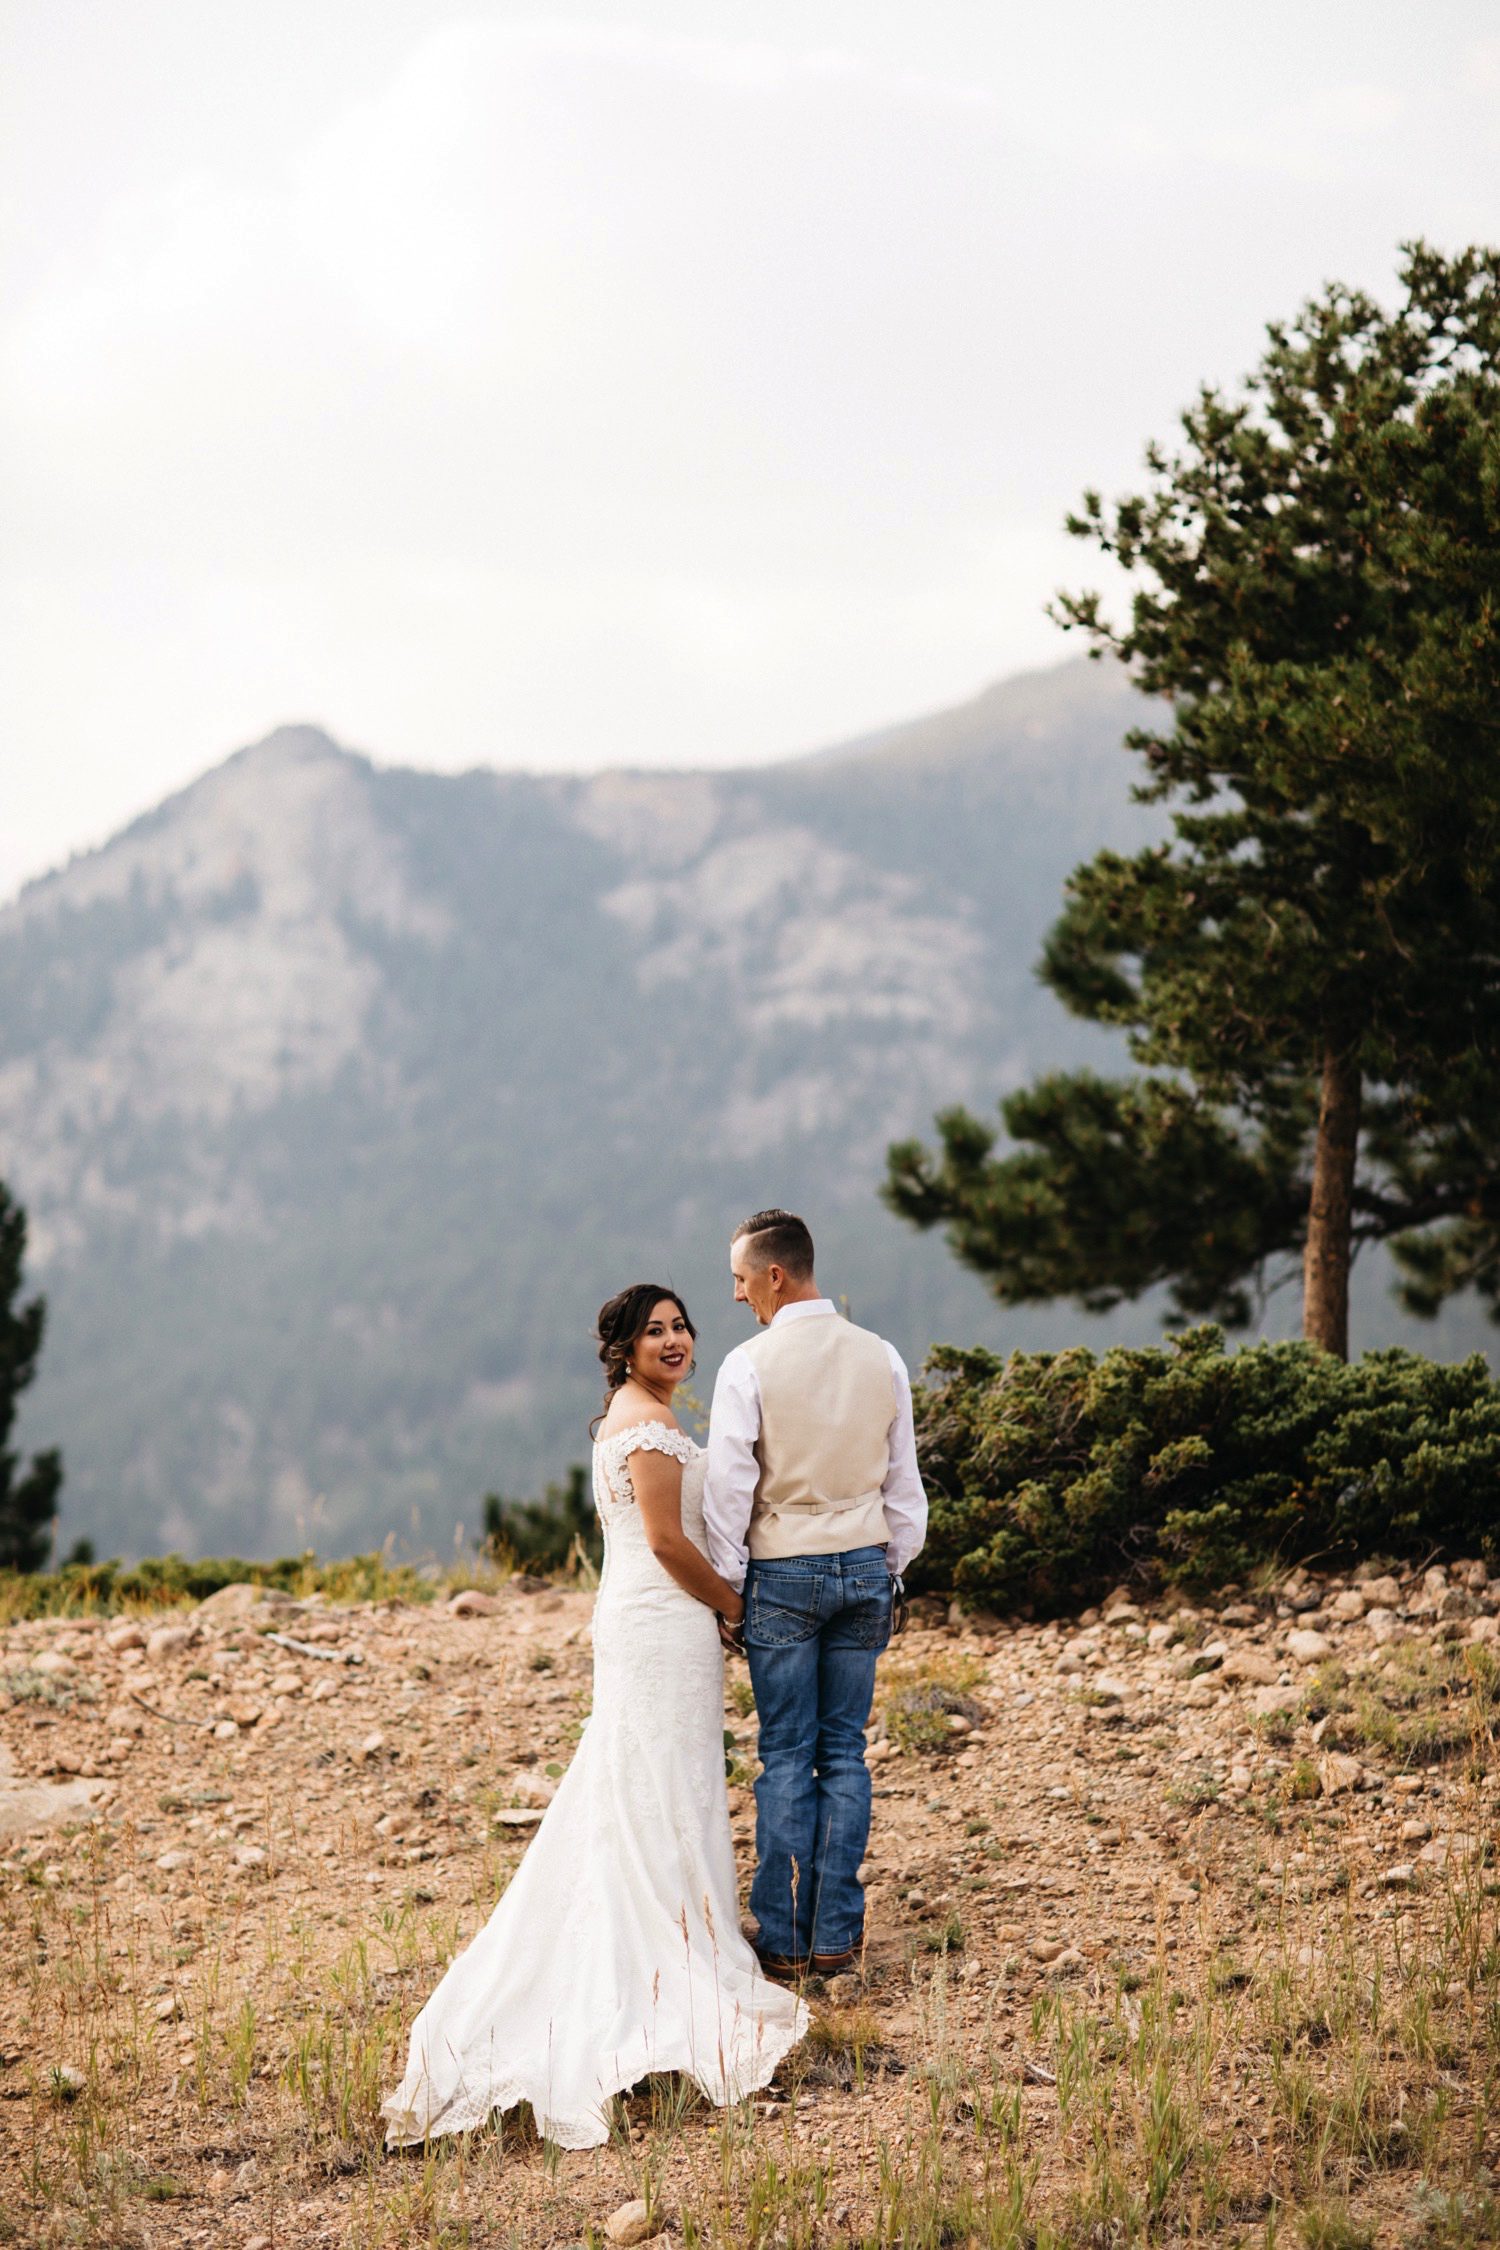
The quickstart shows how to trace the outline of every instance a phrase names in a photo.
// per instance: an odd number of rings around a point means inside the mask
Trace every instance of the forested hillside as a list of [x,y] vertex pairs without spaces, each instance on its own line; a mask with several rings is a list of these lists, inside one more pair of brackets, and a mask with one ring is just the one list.
[[[700,1389],[745,1320],[727,1301],[726,1231],[748,1206],[785,1200],[815,1223],[825,1282],[917,1360],[933,1339],[1028,1344],[1156,1332],[1147,1308],[1088,1323],[1064,1307],[1002,1314],[934,1239],[912,1235],[876,1201],[885,1146],[958,1098],[979,1104],[1052,1062],[1110,1059],[1035,983],[1031,969],[1069,866],[1103,842],[1142,835],[1148,816],[1130,804],[1129,691],[1113,672],[1081,662],[1004,683],[963,708],[798,762],[730,773],[441,776],[382,768],[309,728],[287,728],[235,756],[107,845],[26,891],[0,918],[0,1170],[32,1213],[32,1273],[51,1300],[51,1333],[21,1436],[65,1448],[64,1541],[87,1532],[104,1551],[341,1549],[382,1539],[446,1545],[489,1487],[518,1493],[581,1456],[598,1387],[588,1330],[601,1297],[637,1275],[676,1281],[701,1321]],[[1491,1338],[1475,1321],[1414,1330],[1367,1284],[1356,1343],[1401,1334],[1447,1354]]]

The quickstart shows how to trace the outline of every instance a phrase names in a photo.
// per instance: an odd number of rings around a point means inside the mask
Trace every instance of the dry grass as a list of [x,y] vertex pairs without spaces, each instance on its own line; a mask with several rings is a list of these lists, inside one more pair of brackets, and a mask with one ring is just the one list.
[[[138,1889],[120,1877],[136,1842],[128,1829],[63,1831],[0,1870],[0,1934],[8,1980],[0,2036],[4,2186],[0,2239],[39,2250],[272,2240],[387,2250],[592,2243],[613,2204],[640,2193],[689,2250],[957,2250],[1111,2250],[1130,2244],[1256,2245],[1256,2250],[1446,2250],[1500,2240],[1500,1882],[1487,1854],[1496,1683],[1484,1653],[1437,1646],[1368,1684],[1324,1673],[1313,1695],[1394,1768],[1440,1746],[1457,1778],[1450,1826],[1479,1841],[1396,1890],[1319,1811],[1301,1761],[1290,1763],[1265,1814],[1263,1862],[1243,1912],[1207,1865],[1177,1924],[1159,1907],[1154,1947],[1139,1967],[1101,1941],[1080,1973],[1017,1998],[1003,1947],[966,1938],[956,1909],[932,1922],[932,1949],[873,1958],[863,1990],[836,2006],[819,1993],[813,2031],[770,2096],[720,2114],[679,2080],[653,2080],[618,2102],[609,2148],[571,2157],[540,2143],[525,2116],[402,2160],[381,2153],[378,2102],[396,2077],[412,2011],[515,1864],[487,1850],[462,1909],[427,1897],[420,1865],[390,1878],[378,1899],[345,1886],[294,1911],[249,1880],[230,1908]],[[886,1721],[911,1692],[971,1696],[985,1664],[940,1649],[886,1680]],[[1213,1824],[1217,1795],[1188,1778],[1172,1813]],[[979,1854],[989,1822],[961,1804],[953,1833]],[[201,1785],[172,1803],[216,1802]],[[521,1668],[521,1694],[549,1675]]]

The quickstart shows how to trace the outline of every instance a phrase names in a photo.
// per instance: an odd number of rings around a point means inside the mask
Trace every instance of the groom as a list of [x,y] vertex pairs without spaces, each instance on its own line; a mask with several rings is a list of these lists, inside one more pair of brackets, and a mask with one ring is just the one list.
[[871,1788],[863,1753],[878,1654],[891,1636],[893,1585],[926,1537],[927,1503],[918,1470],[909,1379],[895,1348],[844,1319],[816,1286],[812,1236],[800,1217],[772,1208],[743,1222],[730,1243],[735,1299],[749,1306],[762,1332],[727,1355],[716,1381],[709,1432],[705,1517],[710,1560],[746,1596],[744,1635],[759,1722],[760,1776],[756,1783],[758,1864],[749,1899],[760,1928],[757,1951],[767,1975],[782,1979],[845,1968],[857,1958],[863,1938],[864,1894],[858,1873],[869,1835]]

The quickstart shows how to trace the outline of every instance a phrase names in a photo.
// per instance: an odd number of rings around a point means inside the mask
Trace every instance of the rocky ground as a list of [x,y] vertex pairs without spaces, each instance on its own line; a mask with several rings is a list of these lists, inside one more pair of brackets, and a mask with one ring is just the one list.
[[[1056,1624],[950,1618],[930,1603],[884,1660],[870,1755],[876,1785],[867,1958],[860,1972],[813,1990],[819,2028],[751,2116],[729,2121],[670,2086],[631,2096],[608,2149],[559,2157],[517,2124],[432,2158],[382,2159],[373,2114],[434,1971],[485,1917],[541,1817],[589,1708],[588,1594],[524,1580],[430,1605],[296,1603],[231,1587],[193,1612],[11,1624],[0,1641],[0,2241],[260,2245],[581,2242],[635,2196],[646,2232],[707,2241],[1272,2241],[1289,2213],[1314,2247],[1500,2239],[1489,2167],[1500,2167],[1500,1948],[1494,1858],[1500,1779],[1491,1733],[1500,1588],[1476,1562],[1398,1577],[1374,1570],[1144,1609],[1126,1594]],[[749,1882],[755,1729],[743,1664],[726,1676],[735,1841]]]

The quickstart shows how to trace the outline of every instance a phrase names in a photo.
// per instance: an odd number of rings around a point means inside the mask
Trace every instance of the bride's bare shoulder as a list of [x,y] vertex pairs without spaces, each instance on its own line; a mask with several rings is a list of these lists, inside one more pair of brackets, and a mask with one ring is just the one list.
[[596,1443],[618,1435],[626,1430],[653,1424],[679,1433],[681,1427],[671,1409],[651,1400],[627,1398],[617,1394],[597,1432]]

